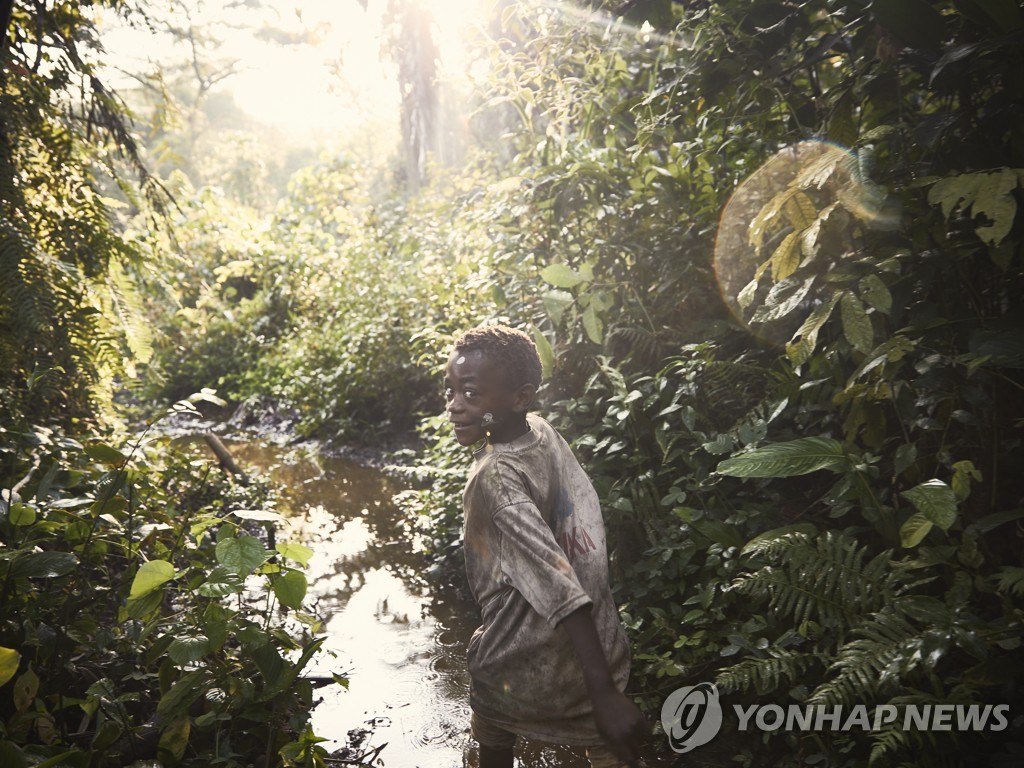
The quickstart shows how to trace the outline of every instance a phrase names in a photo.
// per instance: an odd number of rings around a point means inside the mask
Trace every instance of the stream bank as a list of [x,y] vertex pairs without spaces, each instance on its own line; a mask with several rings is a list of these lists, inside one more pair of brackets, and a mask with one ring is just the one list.
[[[327,740],[322,746],[330,752],[366,758],[384,768],[452,768],[476,766],[475,748],[469,733],[467,643],[480,618],[475,606],[457,593],[455,586],[428,581],[422,574],[430,564],[392,499],[403,487],[401,481],[379,468],[347,456],[325,455],[313,444],[289,445],[265,438],[245,438],[233,431],[220,429],[223,441],[241,468],[268,473],[283,489],[281,513],[287,518],[287,538],[310,546],[315,552],[308,565],[309,599],[325,623],[327,642],[305,674],[314,677],[346,676],[349,688],[333,684],[317,690],[321,697],[312,714],[313,730]],[[543,768],[586,768],[586,760],[574,750],[523,742],[519,749],[520,765]],[[208,450],[196,435],[188,439],[198,450]]]

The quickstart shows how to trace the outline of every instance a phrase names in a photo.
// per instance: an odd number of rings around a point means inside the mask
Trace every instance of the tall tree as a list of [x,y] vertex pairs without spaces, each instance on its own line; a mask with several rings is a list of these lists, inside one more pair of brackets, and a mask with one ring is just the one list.
[[[0,373],[0,418],[69,419],[90,413],[97,397],[119,371],[126,356],[145,360],[150,350],[146,330],[133,320],[133,292],[127,269],[140,256],[118,235],[109,190],[116,190],[131,205],[159,210],[167,202],[160,187],[147,173],[118,98],[100,81],[94,61],[98,48],[91,6],[58,0],[50,3],[10,4],[4,10],[10,18],[0,57],[0,275],[0,351],[7,362]],[[98,4],[126,14],[131,8],[119,0]]]

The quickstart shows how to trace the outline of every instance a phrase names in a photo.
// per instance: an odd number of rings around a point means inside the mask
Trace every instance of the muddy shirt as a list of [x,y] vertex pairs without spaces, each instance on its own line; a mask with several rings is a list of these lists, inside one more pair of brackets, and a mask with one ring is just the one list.
[[517,735],[558,744],[591,745],[602,743],[592,716],[592,706],[572,644],[558,622],[588,603],[614,679],[623,690],[629,671],[628,646],[610,590],[604,526],[597,494],[566,442],[545,420],[531,414],[527,417],[531,431],[512,442],[493,446],[479,451],[464,493],[464,533],[467,574],[470,588],[482,611],[482,622],[469,643],[470,699],[473,710]]

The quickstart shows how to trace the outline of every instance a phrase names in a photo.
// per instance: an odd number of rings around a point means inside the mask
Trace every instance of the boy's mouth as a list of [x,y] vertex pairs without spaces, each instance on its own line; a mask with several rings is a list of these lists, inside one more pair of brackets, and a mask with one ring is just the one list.
[[467,422],[455,422],[453,421],[448,423],[450,423],[456,435],[462,434],[468,431],[473,430],[480,426],[476,424]]

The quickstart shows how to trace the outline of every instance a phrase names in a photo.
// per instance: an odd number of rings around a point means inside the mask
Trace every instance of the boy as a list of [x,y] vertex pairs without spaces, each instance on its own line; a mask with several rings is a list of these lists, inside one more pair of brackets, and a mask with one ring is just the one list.
[[473,735],[480,744],[480,768],[511,768],[516,735],[553,743],[585,746],[592,766],[634,765],[648,729],[637,707],[622,693],[629,671],[628,646],[609,588],[604,526],[596,492],[565,441],[546,421],[528,412],[541,381],[541,365],[533,342],[521,331],[502,326],[484,326],[463,333],[455,342],[446,368],[445,389],[448,416],[461,446],[481,445],[464,493],[464,537],[468,582],[482,613],[482,623],[468,645]]

